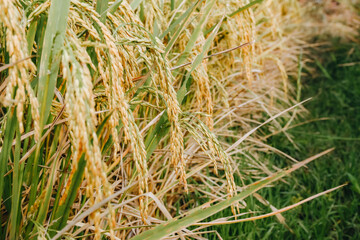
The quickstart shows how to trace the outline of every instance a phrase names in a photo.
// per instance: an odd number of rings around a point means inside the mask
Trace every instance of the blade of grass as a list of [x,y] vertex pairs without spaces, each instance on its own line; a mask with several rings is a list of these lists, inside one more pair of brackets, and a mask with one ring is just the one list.
[[32,21],[30,24],[30,26],[26,36],[27,41],[28,45],[28,52],[29,56],[31,54],[34,41],[36,33],[38,21]]
[[133,10],[134,10],[144,1],[142,0],[133,0],[130,5]]
[[178,90],[177,97],[178,102],[181,104],[187,92],[187,88],[186,90],[188,79],[189,81],[192,71],[193,71],[200,65],[208,51],[222,23],[223,18],[221,20],[211,34],[207,39],[204,44],[202,52],[198,55],[197,56],[193,62],[190,70],[188,71],[184,81],[180,89]]
[[[183,15],[184,20],[183,20],[181,25],[177,27],[177,30],[167,45],[165,49],[164,54],[166,56],[172,48],[178,38],[180,34],[188,23],[190,18],[191,14],[196,8],[203,0],[199,0],[193,4]],[[174,22],[174,28],[182,21],[179,21],[179,22],[176,26]],[[164,37],[166,34],[164,35],[163,33]]]
[[191,15],[191,14],[201,1],[196,1],[192,6],[187,9],[184,13],[171,24],[170,25],[160,36],[159,38],[162,39],[169,33],[176,28],[178,28],[179,26],[178,25],[184,20],[183,24],[181,25],[180,26],[181,30],[182,29],[187,21]]
[[20,195],[22,183],[22,174],[20,163],[19,165],[21,146],[20,134],[21,136],[19,129],[18,124],[16,124],[16,141],[14,159],[14,163],[13,161],[14,166],[12,196],[11,203],[12,201],[11,207],[10,226],[10,239],[18,239],[19,233],[18,219],[21,200],[20,202]]
[[192,33],[190,38],[186,46],[184,51],[180,57],[176,65],[180,65],[184,63],[184,62],[188,57],[194,46],[199,36],[203,33],[203,29],[206,24],[207,20],[216,1],[214,0],[209,0],[211,1],[207,1],[203,14]]
[[8,118],[6,121],[6,125],[4,135],[5,136],[2,149],[0,153],[0,210],[2,207],[1,205],[2,201],[2,197],[4,186],[4,177],[5,171],[7,168],[7,164],[11,149],[13,139],[14,139],[17,122],[17,119],[15,115],[15,110],[14,108],[10,108],[10,110]]
[[[50,127],[44,134],[36,145],[31,148],[22,158],[19,162],[23,162],[30,154],[33,157],[31,161],[32,165],[30,165],[28,170],[30,174],[30,178],[29,180],[31,185],[29,201],[29,205],[31,206],[35,201],[36,197],[38,180],[39,176],[39,172],[40,170],[38,166],[39,165],[39,161],[43,158],[40,156],[44,153],[43,149],[44,147],[42,143],[43,141],[51,132],[56,123],[62,115],[64,111],[65,105],[64,105],[60,111],[58,115],[53,122]],[[35,150],[35,154],[31,153]]]
[[108,0],[97,0],[96,3],[96,12],[100,14],[100,21],[104,23],[106,19],[106,15],[108,10]]
[[[61,126],[59,126],[54,137],[51,148],[52,148],[55,152],[57,148],[59,150],[53,154],[56,154],[55,158],[52,163],[52,166],[51,171],[47,178],[47,185],[43,191],[45,191],[45,196],[41,206],[40,207],[36,222],[43,224],[44,221],[47,215],[50,203],[50,199],[53,191],[53,185],[55,181],[56,175],[56,170],[58,166],[58,160],[61,156],[60,152],[61,152],[64,146],[66,139],[67,138],[63,138],[60,144],[58,146],[59,136]],[[48,158],[49,158],[53,155],[51,154],[50,153]]]
[[70,4],[70,0],[52,0],[49,12],[48,20],[45,32],[43,47],[40,60],[40,64],[38,88],[37,98],[38,96],[40,107],[40,126],[42,130],[49,115],[51,105],[54,94],[60,61],[61,60],[60,53],[64,43],[65,31],[67,24],[68,15]]
[[[67,171],[70,165],[71,153],[71,149],[69,149],[66,154],[67,156],[63,163],[61,172],[62,172],[60,180],[58,186],[59,191],[57,191],[53,207],[53,212],[56,213],[59,205],[59,202],[61,197],[62,189],[64,185],[66,178],[68,175]],[[54,219],[54,213],[51,217],[50,221],[53,221]]]
[[113,14],[123,1],[124,0],[119,0],[115,1],[115,2],[111,4],[111,6],[101,13],[101,18],[104,17],[106,17],[107,12],[110,12],[108,13]]
[[256,4],[262,3],[265,0],[255,0],[253,1],[242,7],[241,7],[235,11],[230,14],[229,13],[229,17],[232,17],[242,12],[255,5]]
[[[42,39],[40,39],[41,51],[39,70],[38,89],[37,96],[40,106],[40,128],[42,130],[48,118],[56,85],[60,62],[61,49],[64,43],[65,32],[67,24],[67,21],[70,4],[70,0],[52,0],[47,21],[45,32]],[[32,165],[29,165],[29,170],[27,170],[30,174],[30,186],[31,184],[29,199],[29,208],[35,202],[39,177],[39,172],[38,165],[43,151],[41,141],[36,144],[35,156],[32,159]],[[32,230],[32,224],[28,224],[26,232],[28,236]]]
[[171,5],[170,3],[171,7],[171,11],[173,11],[175,8],[175,4],[176,6],[175,0],[171,0]]
[[325,77],[331,80],[333,80],[333,79],[329,73],[326,69],[321,63],[319,60],[314,61],[316,62],[316,64],[323,73]]
[[[86,163],[85,156],[85,154],[81,154],[83,155],[80,157],[78,165],[76,170],[74,170],[75,172],[70,180],[69,188],[65,189],[65,193],[61,198],[59,201],[59,206],[58,204],[57,210],[54,214],[53,218],[56,222],[52,225],[51,229],[56,230],[58,230],[64,227],[67,222],[70,213],[71,207],[74,202],[79,188],[83,178],[83,175]],[[54,231],[53,233],[49,235],[55,235]]]

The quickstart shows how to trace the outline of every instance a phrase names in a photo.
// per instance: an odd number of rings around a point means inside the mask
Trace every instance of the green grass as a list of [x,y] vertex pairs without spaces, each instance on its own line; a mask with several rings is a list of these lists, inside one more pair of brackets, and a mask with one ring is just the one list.
[[[279,134],[269,139],[269,144],[300,160],[332,147],[336,148],[334,152],[308,165],[308,168],[296,172],[291,177],[286,179],[287,183],[281,183],[272,188],[262,189],[259,193],[275,207],[280,208],[292,204],[317,193],[349,181],[349,185],[340,190],[321,197],[283,214],[287,224],[293,231],[293,234],[283,225],[276,221],[274,217],[253,222],[241,223],[210,228],[218,231],[223,239],[360,239],[360,193],[359,189],[360,175],[360,79],[360,46],[355,44],[345,44],[334,40],[330,50],[319,53],[317,61],[317,76],[309,75],[302,79],[302,99],[313,97],[312,101],[305,105],[311,114],[297,122],[326,117],[330,120],[312,122],[289,130],[288,133],[294,136],[295,141],[298,145],[298,150],[290,143],[284,135]],[[252,196],[248,202],[249,209],[270,212],[271,208],[267,209]],[[270,157],[270,162],[279,167],[286,167],[290,163],[275,154]],[[212,217],[211,219],[232,215],[228,210]],[[209,239],[218,239],[214,234],[208,234]],[[341,65],[348,63],[357,63],[352,65]]]

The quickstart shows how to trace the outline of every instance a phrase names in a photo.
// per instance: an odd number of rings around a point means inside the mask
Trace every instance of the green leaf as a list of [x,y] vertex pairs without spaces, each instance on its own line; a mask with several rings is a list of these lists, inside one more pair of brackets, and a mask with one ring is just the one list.
[[183,103],[182,102],[187,92],[187,83],[190,78],[192,71],[194,70],[200,65],[207,53],[222,23],[222,19],[217,25],[210,36],[207,39],[203,47],[203,48],[202,52],[198,55],[197,56],[191,66],[191,67],[190,71],[188,71],[184,81],[180,89],[178,90],[177,95],[177,99],[179,103]]
[[[192,13],[196,8],[203,0],[199,0],[195,2],[180,18],[183,18],[182,24],[179,26],[178,26],[181,21],[176,22],[171,26],[168,28],[173,28],[177,27],[177,30],[167,45],[165,49],[165,51],[164,55],[167,55],[176,41],[180,34],[186,26]],[[161,36],[165,37],[167,33],[167,29]],[[171,32],[171,29],[170,30]]]
[[[71,156],[71,149],[69,149],[66,154],[67,156],[65,160],[63,161],[62,168],[61,172],[62,172],[60,180],[58,185],[58,189],[62,189],[63,186],[67,176],[68,176],[67,171],[69,169]],[[55,201],[53,207],[53,212],[56,213],[59,205],[59,203],[61,196],[61,192],[63,191],[57,191],[56,198],[55,196]],[[51,220],[52,221],[54,217],[54,215],[52,215]]]
[[[52,213],[54,214],[53,218],[55,222],[54,223],[51,227],[51,229],[56,230],[62,229],[65,225],[67,222],[70,213],[71,207],[74,202],[81,183],[82,182],[84,170],[86,165],[85,154],[83,154],[80,158],[78,163],[77,168],[71,178],[69,188],[65,189],[65,193],[61,198],[59,202],[59,206],[57,208],[56,212]],[[55,231],[54,233],[51,235],[55,235]]]
[[347,174],[347,175],[352,185],[353,190],[359,194],[360,194],[360,185],[356,177],[355,178],[352,174],[348,173]]
[[175,8],[175,4],[176,6],[175,0],[171,0],[171,10],[172,12]]
[[16,141],[14,158],[13,179],[13,184],[12,193],[11,204],[10,223],[11,221],[10,228],[10,239],[18,239],[19,234],[18,217],[20,212],[20,208],[21,204],[20,197],[22,182],[22,169],[19,162],[20,161],[21,141],[20,139],[21,135],[19,129],[18,124],[16,124]]
[[39,209],[37,219],[36,221],[42,225],[47,215],[50,203],[50,199],[53,191],[53,185],[55,181],[56,176],[57,162],[61,156],[60,151],[61,153],[60,149],[62,149],[64,143],[63,142],[59,144],[58,145],[60,132],[62,127],[58,126],[56,130],[51,144],[52,144],[51,149],[48,155],[48,159],[46,159],[46,162],[50,161],[50,158],[54,155],[52,154],[57,154],[52,162],[52,165],[50,174],[46,177],[46,187],[41,191],[45,191],[45,196]]
[[[201,1],[197,1],[190,7],[178,18],[160,35],[160,39],[163,39],[167,34],[171,32],[176,28],[180,29],[180,32],[182,28],[183,29],[191,14],[196,8]],[[176,39],[178,35],[174,35],[175,37],[171,38],[176,40]],[[179,24],[183,21],[182,25],[179,26]]]
[[9,113],[8,118],[6,121],[6,125],[4,135],[5,136],[2,148],[0,154],[0,209],[2,208],[1,203],[2,196],[4,187],[4,182],[5,178],[4,177],[5,171],[7,168],[8,159],[10,154],[10,151],[12,146],[12,142],[14,138],[17,124],[17,119],[15,113],[16,109],[14,108],[10,108],[10,112]]
[[133,10],[134,10],[144,1],[142,0],[133,0],[130,5]]
[[108,13],[113,14],[123,1],[124,0],[118,0],[113,3],[112,4],[112,5],[107,9],[108,10],[101,15],[106,14],[106,12],[110,12]]
[[[70,0],[52,0],[49,12],[46,29],[43,40],[41,57],[40,60],[40,65],[38,87],[37,97],[39,101],[40,109],[40,127],[42,130],[49,116],[57,80],[61,57],[61,50],[64,44],[65,33],[70,5]],[[43,151],[41,151],[41,142],[38,142],[36,147],[34,161],[31,171],[31,188],[29,200],[29,204],[30,208],[35,201],[39,176],[37,168]],[[29,233],[30,226],[27,232]]]
[[188,57],[190,53],[194,47],[199,36],[203,33],[203,29],[206,24],[206,22],[214,5],[216,1],[215,0],[211,0],[207,2],[207,3],[204,10],[204,13],[197,24],[186,46],[184,51],[178,61],[176,65],[180,65],[184,63],[184,62]]
[[104,23],[106,19],[106,15],[108,11],[108,0],[97,0],[96,3],[96,12],[100,14],[100,20],[103,24]]
[[37,23],[39,22],[35,21],[32,21],[30,24],[30,26],[26,36],[28,45],[28,54],[31,54],[34,40],[35,38],[37,27]]
[[332,77],[331,76],[324,66],[316,59],[316,61],[315,61],[317,66],[318,66],[323,73],[325,77],[331,80],[332,80]]
[[240,13],[246,10],[256,4],[262,3],[264,1],[262,0],[257,0],[253,1],[249,3],[243,7],[241,7],[235,11],[233,13],[229,14],[229,18],[230,17],[236,16],[235,15]]
[[149,133],[145,141],[145,143],[147,154],[147,158],[150,158],[151,155],[156,148],[162,138],[168,134],[170,127],[170,125],[168,119],[168,118],[166,111],[160,118],[154,129]]
[[45,32],[42,54],[41,54],[39,75],[38,90],[37,96],[39,100],[40,108],[40,125],[42,129],[49,115],[51,105],[54,94],[61,56],[61,48],[63,47],[64,43],[65,32],[67,24],[68,15],[70,4],[70,0],[52,0],[49,12],[48,20]]

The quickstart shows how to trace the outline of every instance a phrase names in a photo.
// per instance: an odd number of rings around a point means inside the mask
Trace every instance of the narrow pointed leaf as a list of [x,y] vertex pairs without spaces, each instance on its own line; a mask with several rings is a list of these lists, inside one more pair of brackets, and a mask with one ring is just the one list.
[[38,97],[40,105],[40,120],[41,128],[43,127],[49,115],[51,105],[55,90],[57,77],[59,69],[61,49],[63,47],[65,32],[67,24],[68,15],[70,4],[70,0],[52,0],[49,12],[48,22],[46,27],[40,65],[38,89]]

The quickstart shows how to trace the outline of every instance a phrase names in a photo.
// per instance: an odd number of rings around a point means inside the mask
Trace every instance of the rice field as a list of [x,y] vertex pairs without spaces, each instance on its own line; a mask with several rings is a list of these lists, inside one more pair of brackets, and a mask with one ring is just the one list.
[[[288,182],[292,172],[333,151],[333,146],[321,149],[310,156],[306,153],[295,158],[267,140],[279,135],[296,148],[298,140],[288,130],[308,113],[304,104],[312,99],[301,96],[301,79],[314,73],[314,65],[323,66],[311,57],[311,51],[322,44],[312,42],[316,36],[341,36],[344,41],[356,41],[359,22],[355,1],[322,1],[318,2],[293,0],[182,0],[134,0],[98,1],[78,0],[0,0],[0,125],[0,239],[208,239],[208,233],[222,240],[218,230],[207,227],[233,223],[248,222],[273,216],[283,225],[287,227],[283,213],[345,186],[346,182],[322,189],[305,198],[277,209],[261,193],[270,187],[276,189],[279,182]],[[263,204],[265,212],[251,209],[253,199]],[[278,167],[272,159],[275,154],[287,163]],[[230,213],[220,218],[213,217],[225,211]]]

